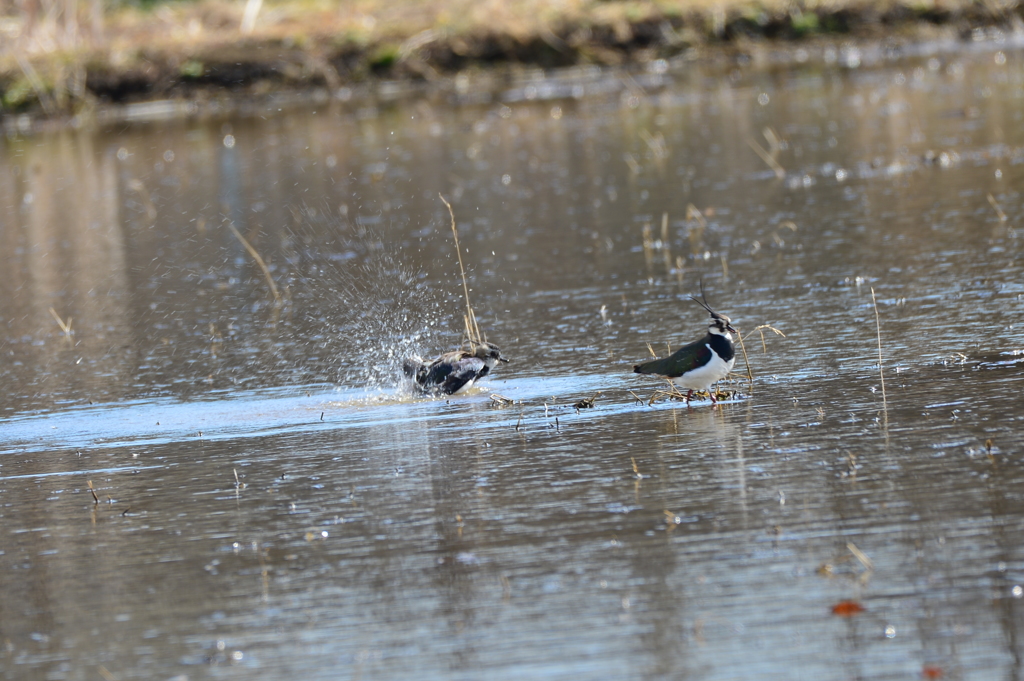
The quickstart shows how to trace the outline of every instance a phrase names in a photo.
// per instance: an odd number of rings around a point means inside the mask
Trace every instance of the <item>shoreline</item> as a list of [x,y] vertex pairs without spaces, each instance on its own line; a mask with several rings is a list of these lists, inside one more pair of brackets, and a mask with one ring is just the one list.
[[[752,66],[819,61],[847,66],[843,54],[902,53],[978,43],[1022,45],[1024,6],[965,3],[834,4],[800,11],[788,6],[718,5],[672,14],[657,3],[635,4],[608,2],[586,6],[573,15],[534,17],[515,15],[489,27],[473,16],[458,24],[431,16],[367,21],[368,15],[332,16],[287,4],[265,9],[266,23],[243,35],[241,5],[225,5],[203,0],[195,5],[166,5],[148,13],[134,8],[109,19],[103,27],[103,43],[84,38],[71,48],[25,55],[9,47],[0,53],[0,118],[5,129],[25,129],[41,122],[94,120],[105,108],[151,103],[151,109],[186,110],[226,98],[255,99],[313,93],[316,98],[345,99],[347,93],[389,89],[395,91],[458,91],[466,80],[504,85],[525,73],[587,67],[611,67],[644,73],[697,61]],[[508,3],[522,14],[537,9],[529,0]]]

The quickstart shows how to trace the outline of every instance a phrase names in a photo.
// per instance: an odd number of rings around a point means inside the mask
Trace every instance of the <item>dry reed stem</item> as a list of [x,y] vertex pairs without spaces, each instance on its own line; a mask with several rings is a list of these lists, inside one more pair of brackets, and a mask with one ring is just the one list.
[[[752,372],[747,353],[745,349],[744,338],[742,334],[737,333],[737,337],[740,345],[747,371],[748,384],[752,393],[753,381]],[[769,324],[764,324],[757,327],[746,335],[749,336],[755,332],[759,332],[762,342],[763,353],[766,353],[766,344],[764,338],[764,329],[768,329],[780,336],[786,337],[782,331]]]
[[763,353],[766,353],[766,342],[765,344],[763,329],[769,329],[779,336],[786,337],[782,331],[769,324],[764,324],[758,326],[746,335],[751,335],[755,332],[759,332],[762,341]]
[[660,132],[654,135],[645,129],[640,129],[639,135],[653,154],[656,160],[662,160],[668,157],[669,153],[662,134]]
[[[651,406],[661,398],[674,399],[680,401],[687,401],[687,393],[682,392],[681,390],[669,381],[670,385],[669,389],[656,389],[647,403],[647,406]],[[723,392],[718,389],[716,384],[716,386],[707,390],[694,390],[695,397],[706,392],[709,396],[721,396]],[[628,391],[642,403],[644,401],[638,397],[632,391]],[[729,395],[730,393],[723,393]]]
[[32,65],[20,52],[16,52],[16,59],[19,67],[33,89],[44,112],[48,116],[53,116],[56,112],[56,108],[53,100],[48,93],[45,85]]
[[748,384],[751,394],[753,389],[753,382],[752,371],[744,343],[742,334],[737,333],[737,337],[739,341],[745,364],[747,370]]
[[687,205],[686,218],[687,222],[693,220],[697,222],[699,229],[689,228],[688,237],[690,247],[691,254],[698,254],[702,242],[704,233],[707,227],[707,222],[700,210],[691,203]]
[[49,311],[60,327],[66,338],[70,339],[71,333],[71,327],[73,318],[69,317],[66,324],[60,317],[53,307],[49,307]]
[[642,238],[645,261],[647,269],[650,270],[652,266],[654,243],[650,223],[645,223],[642,228]]
[[629,168],[633,175],[637,175],[641,172],[641,167],[631,153],[625,153],[624,156],[624,160]]
[[774,172],[777,178],[782,179],[785,177],[786,171],[768,152],[755,141],[751,139],[752,140],[748,140],[748,144]]
[[664,212],[662,217],[661,230],[661,237],[663,256],[666,271],[666,275],[670,275],[673,269],[669,237],[669,216],[668,212]]
[[647,403],[647,406],[652,406],[659,398],[664,397],[671,399],[685,400],[687,395],[679,390],[670,378],[664,377],[668,384],[668,389],[656,389]]
[[128,181],[128,187],[139,194],[144,203],[146,208],[147,218],[151,221],[155,220],[158,214],[156,207],[144,182],[136,178]]
[[847,548],[862,565],[866,569],[870,571],[874,569],[873,561],[852,542],[847,542]]
[[1007,217],[997,202],[993,195],[990,192],[987,196],[987,199],[994,209],[997,215],[1000,222],[1007,222]]
[[457,255],[464,292],[467,312],[464,316],[464,323],[469,342],[474,346],[482,343],[484,339],[480,333],[475,314],[471,305],[467,280],[461,255],[461,249],[458,237],[456,223],[452,207],[442,194],[439,193],[439,197],[447,208],[449,212],[451,220],[451,227],[456,248]]
[[281,304],[281,298],[278,289],[264,260],[252,245],[245,238],[234,225],[233,222],[228,221],[228,227],[260,267],[271,290],[276,304]]
[[887,413],[887,403],[885,386],[884,381],[884,373],[882,361],[883,361],[880,328],[880,321],[874,289],[875,288],[871,287],[872,298],[876,321],[876,335],[878,351],[880,378],[881,387],[883,399],[883,408]]
[[244,35],[251,35],[255,27],[257,18],[261,9],[263,0],[247,0],[245,6],[242,19],[240,25],[240,32]]
[[687,220],[694,219],[701,225],[701,229],[705,229],[707,225],[705,218],[699,209],[691,203],[687,207],[687,214],[686,216]]

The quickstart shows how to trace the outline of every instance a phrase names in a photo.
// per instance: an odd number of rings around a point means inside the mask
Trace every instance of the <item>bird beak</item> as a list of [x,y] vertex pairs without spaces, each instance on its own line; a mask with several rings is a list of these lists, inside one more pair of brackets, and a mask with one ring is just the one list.
[[728,325],[727,326],[727,330],[733,333],[735,333],[739,334],[739,331],[730,324]]
[[501,357],[497,360],[503,363],[509,363],[511,360],[507,358]]

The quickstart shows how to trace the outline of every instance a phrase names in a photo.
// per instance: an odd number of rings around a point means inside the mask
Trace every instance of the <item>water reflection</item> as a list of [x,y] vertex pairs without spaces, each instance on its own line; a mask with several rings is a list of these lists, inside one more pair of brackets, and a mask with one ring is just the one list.
[[[1008,51],[910,59],[870,69],[803,67],[720,74],[706,66],[624,86],[616,75],[603,94],[547,100],[508,95],[502,104],[327,102],[299,111],[116,126],[6,142],[0,154],[1,350],[0,565],[16,578],[1,588],[0,661],[18,673],[82,679],[102,667],[119,678],[194,676],[452,678],[720,678],[783,675],[795,668],[817,678],[919,676],[926,665],[948,676],[1019,677],[1020,495],[1021,277],[1021,57]],[[646,403],[658,382],[629,374],[632,363],[701,334],[706,315],[686,299],[699,282],[745,333],[754,387],[721,408]],[[432,354],[457,344],[462,304],[441,192],[453,202],[480,324],[514,361],[466,399],[412,400],[394,393],[394,376],[407,353]],[[881,397],[872,288],[880,316],[887,399]],[[863,604],[864,614],[842,619],[830,609],[844,599]],[[279,294],[276,299],[263,270],[229,226],[258,252]],[[486,398],[492,389],[514,401],[502,407]],[[786,332],[760,341],[762,323]]]

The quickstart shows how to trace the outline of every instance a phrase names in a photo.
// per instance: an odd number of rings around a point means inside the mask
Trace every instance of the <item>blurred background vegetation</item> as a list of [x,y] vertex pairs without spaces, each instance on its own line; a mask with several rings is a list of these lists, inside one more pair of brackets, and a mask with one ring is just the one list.
[[29,111],[53,115],[80,112],[102,101],[123,101],[194,94],[197,90],[226,89],[259,93],[282,88],[339,86],[376,77],[428,80],[462,69],[521,63],[544,68],[580,64],[617,65],[671,58],[715,45],[739,52],[758,42],[784,40],[887,39],[897,35],[919,40],[939,32],[977,41],[979,31],[1024,32],[1019,0],[0,0],[0,115]]

